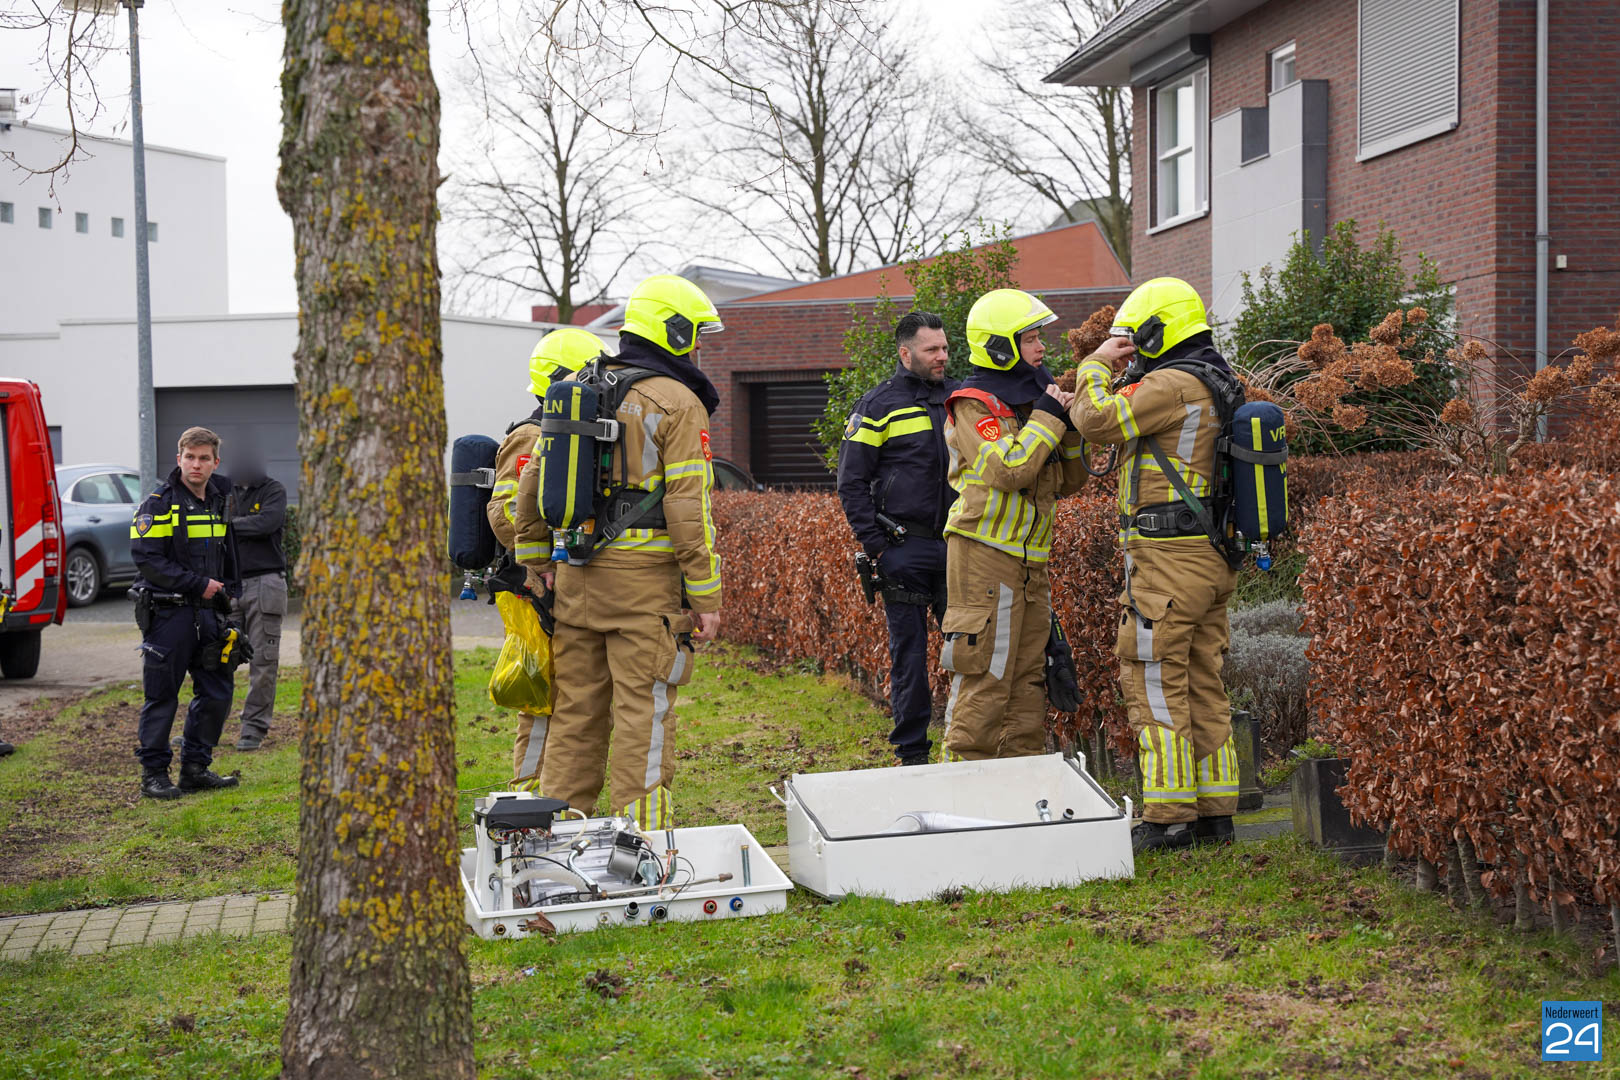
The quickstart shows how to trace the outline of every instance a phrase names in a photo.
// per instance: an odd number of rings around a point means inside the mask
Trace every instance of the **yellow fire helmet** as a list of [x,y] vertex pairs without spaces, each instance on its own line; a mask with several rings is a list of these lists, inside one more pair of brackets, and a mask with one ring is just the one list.
[[1198,333],[1209,331],[1205,306],[1196,290],[1185,281],[1170,276],[1147,280],[1132,291],[1116,313],[1112,333],[1129,335],[1139,354],[1151,359]]
[[581,328],[565,327],[551,331],[536,344],[529,361],[530,383],[529,392],[537,396],[543,396],[550,382],[560,374],[572,375],[605,351],[602,341],[595,334]]
[[626,303],[622,330],[636,334],[675,355],[689,354],[696,346],[699,335],[721,331],[723,326],[715,306],[698,286],[676,275],[655,275],[640,282],[631,293]]
[[1014,289],[999,289],[987,293],[976,301],[968,314],[966,332],[972,365],[999,370],[1009,370],[1020,360],[1017,338],[1027,330],[1054,322],[1058,317],[1041,300],[1026,292]]

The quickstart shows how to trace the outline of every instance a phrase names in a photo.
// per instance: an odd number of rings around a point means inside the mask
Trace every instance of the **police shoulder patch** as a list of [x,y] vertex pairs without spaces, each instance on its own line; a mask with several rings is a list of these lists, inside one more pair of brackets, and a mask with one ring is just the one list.
[[144,536],[151,528],[154,520],[153,514],[139,514],[134,521],[136,531],[140,536]]
[[845,428],[844,437],[849,438],[853,436],[859,429],[862,419],[861,414],[857,411],[851,413]]

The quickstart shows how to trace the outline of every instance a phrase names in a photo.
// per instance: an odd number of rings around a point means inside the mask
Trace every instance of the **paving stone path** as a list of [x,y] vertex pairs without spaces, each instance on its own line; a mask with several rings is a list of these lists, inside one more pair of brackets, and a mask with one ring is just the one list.
[[293,902],[290,893],[260,895],[232,895],[190,901],[141,904],[128,907],[85,909],[0,919],[0,959],[25,960],[43,950],[62,950],[76,956],[92,955],[214,933],[240,937],[263,933],[284,932],[289,928]]

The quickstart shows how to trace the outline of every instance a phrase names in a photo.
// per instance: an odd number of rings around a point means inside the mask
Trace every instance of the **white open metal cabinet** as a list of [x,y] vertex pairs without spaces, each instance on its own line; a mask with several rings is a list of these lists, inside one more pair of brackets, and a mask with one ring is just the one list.
[[[1046,756],[946,763],[912,767],[792,775],[785,790],[791,878],[795,884],[823,896],[872,895],[903,902],[931,898],[950,886],[986,891],[1073,884],[1090,879],[1134,876],[1130,839],[1131,801],[1120,807],[1086,771],[1084,757]],[[934,824],[973,819],[986,823],[908,832],[895,830],[917,827],[919,811]],[[1051,820],[1042,820],[1041,799]]]

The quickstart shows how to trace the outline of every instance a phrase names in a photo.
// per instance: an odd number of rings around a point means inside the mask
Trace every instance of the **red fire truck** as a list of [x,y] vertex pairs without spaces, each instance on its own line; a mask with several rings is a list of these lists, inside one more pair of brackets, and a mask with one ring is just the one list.
[[55,465],[39,388],[30,380],[0,377],[0,612],[0,674],[9,679],[34,677],[40,660],[42,628],[63,622],[68,596],[62,582],[62,514],[55,478]]

